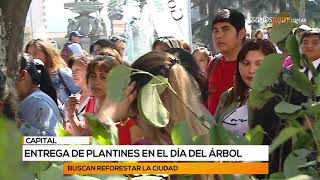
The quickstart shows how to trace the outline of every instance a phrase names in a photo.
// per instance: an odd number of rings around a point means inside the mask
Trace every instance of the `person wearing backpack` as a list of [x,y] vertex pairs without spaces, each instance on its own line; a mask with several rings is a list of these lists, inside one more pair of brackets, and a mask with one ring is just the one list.
[[245,24],[245,18],[243,14],[237,11],[229,9],[223,9],[217,13],[216,17],[212,20],[212,38],[213,44],[216,49],[219,53],[209,62],[207,71],[208,73],[209,88],[208,101],[208,109],[212,115],[215,113],[221,94],[228,89],[233,86],[234,82],[237,64],[236,59],[239,52],[245,40],[246,35]]

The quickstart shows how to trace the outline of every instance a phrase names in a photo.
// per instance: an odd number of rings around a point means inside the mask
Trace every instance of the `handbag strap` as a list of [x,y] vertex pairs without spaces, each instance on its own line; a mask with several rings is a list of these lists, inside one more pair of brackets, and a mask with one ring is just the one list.
[[68,96],[70,96],[72,94],[64,79],[62,75],[60,70],[59,69],[58,74],[59,78],[63,84],[65,88],[65,90]]

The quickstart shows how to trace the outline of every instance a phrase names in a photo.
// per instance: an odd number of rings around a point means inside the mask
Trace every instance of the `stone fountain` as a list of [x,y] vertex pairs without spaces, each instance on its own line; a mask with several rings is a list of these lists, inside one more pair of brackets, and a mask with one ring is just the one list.
[[[89,50],[90,44],[94,41],[98,39],[105,38],[107,37],[106,27],[104,22],[103,21],[100,17],[100,11],[101,11],[103,7],[103,3],[99,2],[96,0],[75,0],[74,2],[68,3],[64,3],[64,8],[70,10],[75,13],[79,13],[79,16],[72,18],[68,19],[68,22],[67,33],[66,37],[68,37],[68,34],[73,31],[79,31],[84,37],[81,42],[83,48],[87,50]],[[97,17],[90,16],[90,13],[94,13],[95,12],[99,12],[99,16]]]

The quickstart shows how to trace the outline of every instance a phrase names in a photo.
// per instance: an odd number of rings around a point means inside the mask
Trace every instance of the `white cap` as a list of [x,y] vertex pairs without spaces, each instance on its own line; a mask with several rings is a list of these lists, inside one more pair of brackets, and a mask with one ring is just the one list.
[[73,43],[69,45],[68,46],[72,52],[72,55],[77,56],[84,56],[84,53],[81,47],[78,43]]
[[301,25],[297,28],[305,31],[309,31],[312,29],[308,26],[303,24],[304,25]]

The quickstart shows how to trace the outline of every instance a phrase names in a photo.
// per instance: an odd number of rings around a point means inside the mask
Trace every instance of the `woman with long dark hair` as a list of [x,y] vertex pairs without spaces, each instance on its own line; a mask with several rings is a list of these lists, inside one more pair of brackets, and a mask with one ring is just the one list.
[[18,79],[17,80],[17,90],[19,99],[21,102],[18,111],[18,116],[21,121],[21,129],[24,135],[39,136],[56,136],[56,126],[58,122],[62,120],[57,104],[57,95],[55,90],[50,79],[49,73],[47,71],[42,61],[37,59],[33,59],[27,54],[21,54],[21,66]]
[[238,135],[242,135],[248,131],[249,129],[250,114],[248,110],[247,102],[252,85],[254,76],[262,61],[266,56],[272,53],[276,53],[276,49],[270,41],[266,40],[252,40],[247,42],[246,42],[240,51],[237,57],[237,66],[236,73],[235,82],[234,86],[222,94],[219,104],[215,113],[214,117],[217,122],[221,124],[227,129]]

